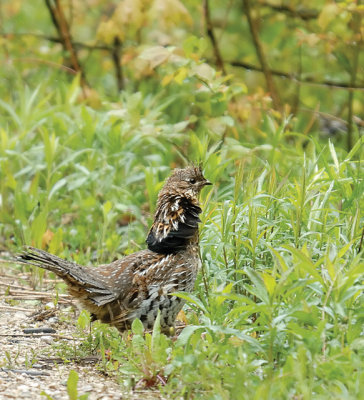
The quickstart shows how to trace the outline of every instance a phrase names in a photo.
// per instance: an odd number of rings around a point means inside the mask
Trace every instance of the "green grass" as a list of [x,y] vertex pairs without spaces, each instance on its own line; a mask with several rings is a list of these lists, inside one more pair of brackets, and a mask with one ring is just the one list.
[[[243,399],[358,399],[364,391],[364,317],[363,206],[364,200],[363,139],[348,153],[329,142],[322,142],[291,131],[291,120],[279,124],[267,114],[259,128],[265,134],[253,140],[250,132],[247,136],[227,114],[229,96],[219,100],[223,85],[219,80],[200,108],[197,100],[202,96],[191,78],[177,97],[165,90],[164,95],[125,94],[116,105],[105,102],[98,111],[77,100],[78,80],[69,85],[61,81],[56,91],[51,84],[18,91],[0,102],[0,247],[12,251],[19,250],[23,244],[32,244],[84,264],[107,262],[145,247],[145,237],[152,219],[157,193],[172,167],[185,164],[186,160],[203,162],[206,176],[215,186],[202,192],[201,252],[203,264],[193,294],[179,294],[188,300],[186,310],[188,324],[176,341],[161,335],[157,325],[152,334],[144,334],[138,320],[133,325],[133,337],[122,338],[111,328],[95,323],[91,336],[84,332],[88,317],[83,314],[78,324],[86,343],[78,351],[111,350],[111,356],[100,363],[99,368],[115,376],[122,386],[132,387],[137,383],[156,388],[170,398]],[[213,128],[217,124],[229,134],[219,136]],[[204,108],[210,99],[214,110]],[[187,94],[196,104],[185,103]]]

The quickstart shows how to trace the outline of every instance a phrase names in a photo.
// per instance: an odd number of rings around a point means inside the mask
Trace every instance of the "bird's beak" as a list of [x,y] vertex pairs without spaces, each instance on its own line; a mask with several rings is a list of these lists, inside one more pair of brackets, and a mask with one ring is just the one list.
[[211,185],[213,184],[209,181],[207,180],[206,179],[203,183],[204,186]]

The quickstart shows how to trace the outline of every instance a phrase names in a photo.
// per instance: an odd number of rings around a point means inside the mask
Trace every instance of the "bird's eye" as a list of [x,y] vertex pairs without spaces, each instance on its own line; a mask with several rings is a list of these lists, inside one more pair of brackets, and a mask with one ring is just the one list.
[[189,181],[191,184],[195,184],[196,182],[197,181],[193,178],[190,178]]

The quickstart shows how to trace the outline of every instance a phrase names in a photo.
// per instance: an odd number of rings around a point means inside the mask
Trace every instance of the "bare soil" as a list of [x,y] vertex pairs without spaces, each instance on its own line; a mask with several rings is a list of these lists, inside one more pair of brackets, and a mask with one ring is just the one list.
[[[30,399],[34,400],[43,399],[64,400],[69,399],[67,391],[67,381],[70,370],[76,370],[79,376],[78,387],[78,395],[89,394],[88,400],[147,399],[161,399],[160,393],[156,390],[131,390],[118,383],[115,378],[107,376],[96,368],[98,357],[87,357],[83,359],[65,360],[55,353],[53,343],[71,342],[76,346],[80,343],[77,337],[75,324],[63,322],[59,315],[73,307],[72,299],[66,294],[60,296],[56,309],[54,305],[55,292],[51,290],[33,290],[31,280],[33,275],[21,272],[14,268],[0,266],[0,400],[11,399]],[[43,286],[53,287],[55,283],[50,281]],[[26,333],[30,329],[41,329],[32,333]]]

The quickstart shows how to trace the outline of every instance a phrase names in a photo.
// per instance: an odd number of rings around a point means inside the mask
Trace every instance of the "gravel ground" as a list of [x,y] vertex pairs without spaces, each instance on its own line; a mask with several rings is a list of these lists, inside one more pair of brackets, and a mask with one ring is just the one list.
[[[30,276],[23,274],[19,277],[11,273],[11,268],[0,268],[0,400],[11,399],[44,399],[48,398],[40,393],[44,392],[54,400],[65,400],[69,399],[66,385],[70,369],[76,370],[79,376],[78,387],[78,395],[89,393],[88,400],[145,399],[162,399],[158,391],[145,390],[129,391],[123,388],[111,377],[106,376],[95,368],[96,357],[90,357],[82,362],[71,362],[66,364],[59,358],[58,363],[54,362],[57,357],[52,346],[55,341],[73,341],[77,346],[77,340],[72,335],[77,331],[74,325],[60,322],[58,318],[59,310],[52,308],[52,297],[55,293],[42,292],[31,289]],[[59,299],[59,308],[70,307],[71,300],[68,295],[62,295]],[[42,329],[46,328],[54,331],[44,331],[36,333],[24,333],[24,329],[36,329]],[[35,360],[35,365],[30,363]],[[14,269],[14,273],[20,273]]]

